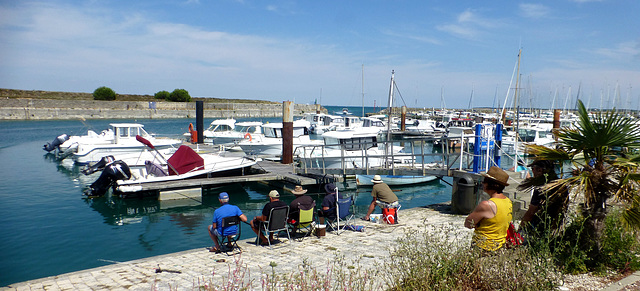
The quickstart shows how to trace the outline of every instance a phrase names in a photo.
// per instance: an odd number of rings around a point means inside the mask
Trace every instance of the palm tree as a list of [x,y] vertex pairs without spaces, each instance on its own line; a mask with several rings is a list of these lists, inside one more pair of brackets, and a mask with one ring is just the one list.
[[572,169],[567,177],[555,181],[547,185],[547,189],[552,192],[566,187],[573,193],[573,198],[582,198],[582,212],[585,218],[585,238],[582,242],[584,247],[590,250],[590,257],[597,260],[600,255],[602,234],[607,211],[607,201],[612,198],[616,202],[622,203],[624,207],[622,218],[623,222],[627,227],[640,228],[640,198],[639,187],[640,175],[638,171],[640,160],[638,153],[640,146],[640,128],[635,121],[620,114],[614,110],[606,112],[600,112],[590,115],[581,100],[578,100],[578,111],[579,119],[574,127],[560,129],[557,133],[558,142],[555,148],[532,145],[527,147],[529,152],[534,155],[537,159],[554,161],[569,162]]

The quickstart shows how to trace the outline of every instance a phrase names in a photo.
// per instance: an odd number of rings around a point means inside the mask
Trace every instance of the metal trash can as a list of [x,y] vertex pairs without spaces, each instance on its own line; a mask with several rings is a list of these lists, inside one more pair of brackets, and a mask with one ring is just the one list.
[[456,179],[454,182],[452,189],[452,195],[451,204],[453,212],[459,214],[469,214],[475,209],[477,200],[476,185],[474,181],[471,176],[463,176]]

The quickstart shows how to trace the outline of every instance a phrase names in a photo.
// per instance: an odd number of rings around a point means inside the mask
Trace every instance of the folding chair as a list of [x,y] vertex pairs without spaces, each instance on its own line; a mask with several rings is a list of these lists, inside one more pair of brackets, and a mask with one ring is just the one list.
[[334,220],[328,219],[328,225],[332,230],[336,231],[336,234],[340,235],[340,230],[344,230],[344,227],[350,222],[354,221],[354,213],[353,208],[354,202],[352,197],[348,197],[346,198],[342,198],[338,199],[337,204],[336,211],[336,217]]
[[[274,233],[277,234],[282,231],[286,231],[287,237],[289,241],[291,239],[287,225],[287,219],[289,210],[289,206],[280,207],[271,209],[268,221],[262,223],[262,228],[263,233],[267,238],[269,242],[269,247],[272,248],[271,244],[271,240],[268,239],[270,234]],[[257,240],[259,243],[259,235]]]
[[[313,231],[315,227],[314,222],[314,208],[310,208],[312,209],[306,210],[299,209],[299,215],[297,223],[289,223],[288,227],[292,228],[293,236],[295,238],[298,230],[304,230],[304,235],[301,240],[305,237],[310,235]],[[312,205],[315,205],[315,201],[314,201]]]
[[[224,234],[225,229],[229,227],[236,226],[237,230],[236,234],[227,236],[223,236],[219,242],[220,250],[228,255],[230,251],[233,255],[235,249],[239,249],[239,253],[242,253],[242,249],[237,243],[237,242],[241,236],[241,227],[240,223],[241,221],[239,216],[231,216],[222,218],[222,229]],[[230,250],[226,245],[231,245]]]

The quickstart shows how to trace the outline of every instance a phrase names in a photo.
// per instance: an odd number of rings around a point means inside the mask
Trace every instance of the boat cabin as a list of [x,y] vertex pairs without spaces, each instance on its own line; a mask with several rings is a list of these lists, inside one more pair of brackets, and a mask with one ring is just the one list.
[[370,134],[368,133],[364,134],[358,133],[354,131],[346,130],[348,131],[334,131],[328,132],[322,135],[324,140],[325,145],[329,148],[341,149],[342,148],[349,151],[364,150],[374,147],[377,147],[377,134]]
[[219,132],[232,131],[235,127],[236,120],[234,119],[220,119],[218,120],[214,120],[206,130],[212,132]]
[[141,137],[148,138],[152,136],[144,130],[142,124],[128,123],[112,123],[110,125],[114,133],[114,144],[118,144],[122,141],[127,140],[135,140],[137,134],[141,136]]

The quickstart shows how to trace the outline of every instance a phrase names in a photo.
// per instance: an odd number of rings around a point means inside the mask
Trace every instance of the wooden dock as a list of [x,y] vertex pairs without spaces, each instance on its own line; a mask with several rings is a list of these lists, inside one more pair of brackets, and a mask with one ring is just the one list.
[[[277,162],[263,160],[251,169],[259,173],[239,176],[217,177],[208,178],[186,179],[177,181],[163,182],[147,183],[131,186],[135,187],[135,192],[147,192],[194,188],[202,188],[225,184],[252,182],[257,182],[278,183],[307,186],[318,184],[318,179],[306,176],[296,174],[292,164],[282,164]],[[131,194],[133,192],[124,192],[122,193]]]

